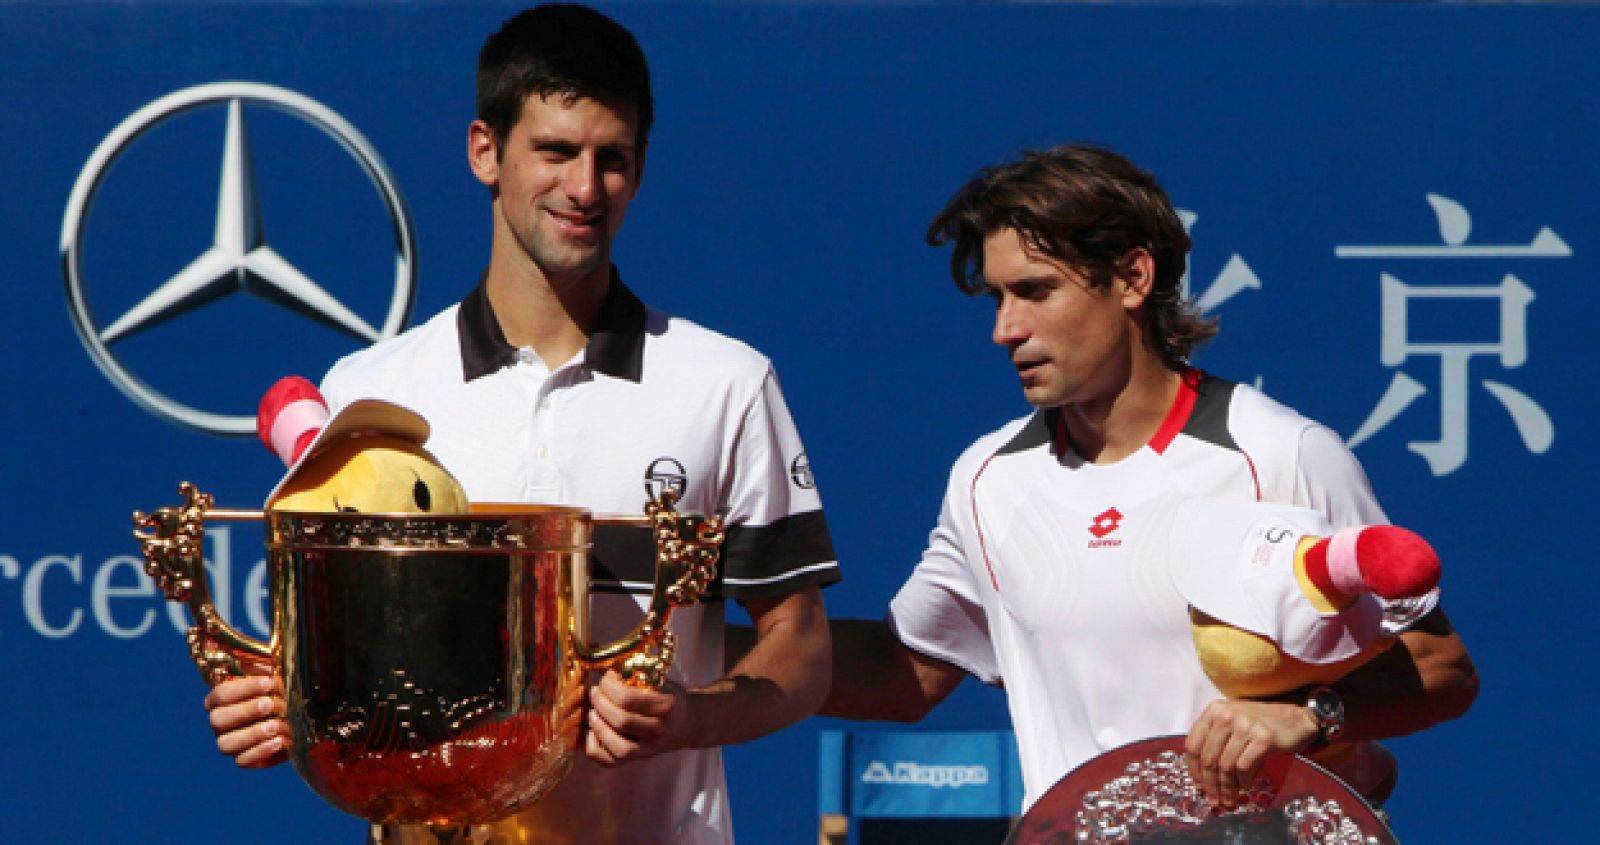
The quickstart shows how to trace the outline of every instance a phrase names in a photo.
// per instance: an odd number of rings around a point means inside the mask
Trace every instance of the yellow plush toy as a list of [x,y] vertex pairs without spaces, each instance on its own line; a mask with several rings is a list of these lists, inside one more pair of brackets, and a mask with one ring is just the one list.
[[315,386],[301,377],[292,376],[280,380],[263,398],[258,414],[258,431],[264,443],[290,466],[288,473],[267,498],[267,509],[291,511],[340,511],[378,514],[397,513],[465,513],[469,506],[465,491],[422,445],[430,434],[426,421],[410,410],[381,400],[362,400],[349,404],[330,420],[326,404]]
[[[1393,645],[1395,636],[1385,630],[1383,598],[1391,601],[1424,597],[1436,587],[1441,573],[1437,554],[1421,536],[1396,526],[1367,526],[1334,531],[1321,514],[1303,508],[1198,500],[1181,511],[1174,533],[1173,576],[1179,591],[1190,604],[1191,629],[1201,667],[1221,692],[1232,698],[1272,698],[1304,688],[1332,684]],[[1373,744],[1332,743],[1308,756],[1346,779],[1358,792],[1379,799],[1393,785],[1394,759]]]

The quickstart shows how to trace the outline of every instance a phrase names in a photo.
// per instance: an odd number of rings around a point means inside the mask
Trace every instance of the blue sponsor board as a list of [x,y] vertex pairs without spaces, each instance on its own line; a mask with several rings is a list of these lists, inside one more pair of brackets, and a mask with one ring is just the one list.
[[[1199,365],[1250,382],[1329,424],[1353,443],[1392,518],[1427,535],[1445,557],[1444,601],[1484,676],[1484,693],[1468,718],[1393,744],[1404,764],[1392,811],[1402,840],[1434,841],[1559,840],[1570,823],[1557,802],[1589,779],[1568,738],[1588,735],[1591,661],[1556,657],[1593,639],[1591,552],[1578,529],[1594,517],[1581,427],[1597,407],[1585,378],[1599,307],[1595,193],[1600,190],[1599,7],[1333,4],[869,5],[607,5],[638,36],[654,64],[659,114],[642,191],[619,245],[618,266],[646,300],[752,342],[775,360],[826,503],[848,578],[826,595],[833,614],[877,617],[921,550],[952,460],[973,438],[1026,411],[1006,362],[988,341],[990,305],[960,296],[946,279],[946,254],[921,245],[926,222],[971,170],[1020,149],[1079,139],[1112,145],[1158,173],[1186,214],[1196,240],[1189,285],[1224,328]],[[316,377],[336,357],[455,300],[476,281],[488,251],[487,198],[463,161],[477,45],[515,6],[485,3],[15,3],[0,8],[4,289],[6,494],[0,510],[1,840],[71,842],[357,842],[362,826],[323,805],[288,769],[242,774],[214,751],[176,616],[139,571],[128,513],[174,502],[179,480],[193,480],[231,507],[256,506],[281,468],[258,444],[239,436],[267,384],[289,371]],[[811,795],[821,720],[728,753],[738,832],[746,842],[795,842],[814,833]],[[263,633],[265,581],[260,531],[232,524],[211,531],[208,550],[221,609],[246,629]],[[929,719],[930,729],[1005,728],[1003,696],[969,683]],[[261,259],[191,311],[164,309],[152,293],[196,290],[218,254]],[[278,293],[303,277],[348,309],[348,318],[311,319]]]
[[870,730],[849,731],[825,730],[819,737],[819,809],[822,813],[862,818],[1005,818],[1017,816],[1024,797],[1014,735],[1009,731],[892,731]]

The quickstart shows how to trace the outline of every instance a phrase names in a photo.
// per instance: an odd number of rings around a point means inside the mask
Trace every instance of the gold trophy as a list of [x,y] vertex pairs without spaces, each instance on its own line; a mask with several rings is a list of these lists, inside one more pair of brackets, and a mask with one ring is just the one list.
[[[450,515],[214,510],[212,497],[186,482],[179,486],[183,504],[133,515],[148,571],[171,601],[185,602],[196,624],[187,632],[191,655],[207,682],[214,685],[253,666],[275,670],[285,681],[293,765],[312,789],[336,807],[376,824],[426,824],[443,839],[466,838],[467,827],[496,820],[536,801],[567,773],[576,750],[586,670],[614,667],[631,682],[661,687],[673,658],[673,635],[665,629],[673,607],[695,603],[712,581],[723,535],[721,518],[678,515],[671,489],[647,503],[645,516],[598,517],[579,507],[475,504],[471,513]],[[647,525],[653,529],[657,558],[652,601],[635,630],[616,642],[596,645],[589,640],[587,582],[592,530],[596,522]],[[209,591],[201,552],[206,520],[264,520],[272,584],[273,630],[267,643],[243,634],[218,615]]]

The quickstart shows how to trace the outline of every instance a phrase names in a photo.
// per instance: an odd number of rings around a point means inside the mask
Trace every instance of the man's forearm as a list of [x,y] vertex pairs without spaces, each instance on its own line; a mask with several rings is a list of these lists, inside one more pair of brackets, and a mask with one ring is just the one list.
[[819,712],[823,715],[856,720],[916,722],[958,685],[965,673],[951,665],[917,654],[902,644],[883,620],[839,619],[829,623],[833,643],[832,684]]
[[[853,619],[832,619],[828,623],[831,652],[831,683],[817,715],[864,721],[917,722],[957,686],[967,673],[951,665],[916,653],[903,645],[883,620]],[[742,626],[729,626],[727,636],[727,659],[732,668],[755,648],[756,630]]]
[[1381,739],[1410,734],[1465,714],[1478,692],[1478,678],[1468,652],[1441,609],[1435,610],[1405,634],[1387,651],[1334,685],[1344,699],[1347,717],[1345,737],[1352,739]]
[[687,692],[692,720],[690,744],[699,748],[748,742],[812,715],[826,694],[830,673],[830,645],[826,613],[817,587],[782,597],[745,602],[755,624],[754,631],[730,636],[729,651],[743,651],[723,679]]

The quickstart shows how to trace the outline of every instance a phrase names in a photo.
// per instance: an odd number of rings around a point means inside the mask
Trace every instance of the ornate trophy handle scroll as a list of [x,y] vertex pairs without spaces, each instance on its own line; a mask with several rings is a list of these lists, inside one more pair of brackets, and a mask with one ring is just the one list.
[[146,573],[157,582],[167,600],[186,604],[195,623],[186,635],[192,659],[208,684],[214,686],[229,678],[245,676],[247,665],[270,666],[274,647],[239,632],[218,614],[211,596],[203,559],[204,524],[206,519],[240,520],[261,519],[261,512],[214,510],[214,497],[200,491],[190,482],[182,482],[178,489],[184,501],[180,506],[160,508],[148,515],[137,511],[133,514],[134,536],[141,544]]
[[[580,661],[595,669],[616,668],[621,676],[631,684],[659,689],[664,685],[675,655],[675,637],[666,627],[673,608],[688,606],[697,602],[714,579],[724,535],[723,517],[680,516],[674,509],[679,493],[668,488],[645,504],[645,515],[652,527],[657,553],[652,598],[644,619],[626,636],[610,644],[594,647],[574,635],[574,648]],[[684,539],[681,527],[686,523],[692,536]]]

